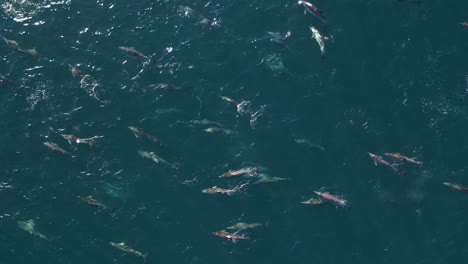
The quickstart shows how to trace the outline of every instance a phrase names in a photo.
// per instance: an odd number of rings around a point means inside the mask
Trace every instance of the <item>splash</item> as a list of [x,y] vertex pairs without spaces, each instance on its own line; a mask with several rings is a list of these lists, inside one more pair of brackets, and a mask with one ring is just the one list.
[[220,25],[220,20],[218,19],[214,19],[212,20],[205,17],[199,12],[196,10],[188,6],[179,6],[178,8],[178,12],[182,15],[186,17],[189,17],[194,19],[198,21],[194,24],[196,25],[209,26],[219,27]]
[[276,43],[282,46],[286,47],[285,43],[283,41],[291,35],[291,32],[289,31],[288,31],[284,36],[280,34],[282,33],[276,32],[267,32],[267,33],[270,37],[270,41],[274,43]]
[[5,13],[13,17],[13,20],[17,22],[22,22],[31,19],[38,11],[40,7],[40,5],[34,1],[22,0],[13,0],[9,1],[5,1],[2,5],[3,10],[4,9]]
[[17,221],[18,226],[25,231],[30,234],[38,237],[43,239],[47,239],[48,238],[44,235],[35,230],[35,223],[33,219],[29,219],[31,220],[21,221]]
[[252,115],[253,111],[251,106],[251,102],[249,101],[243,101],[237,105],[237,111],[242,115]]
[[281,55],[277,54],[271,54],[262,59],[262,60],[260,64],[264,64],[266,68],[274,72],[282,74],[286,74],[289,76],[294,77],[284,65],[283,59]]
[[262,105],[259,110],[252,114],[250,120],[250,126],[252,129],[256,129],[257,126],[259,121],[263,115],[267,106],[266,105]]
[[85,90],[86,90],[89,95],[99,101],[103,102],[99,97],[97,92],[96,90],[100,85],[92,76],[88,75],[84,75],[82,79],[80,81],[80,87]]
[[9,183],[5,182],[0,182],[0,191],[4,190],[5,189],[9,189],[13,188]]
[[45,1],[23,0],[7,0],[2,2],[1,7],[7,15],[9,15],[14,21],[20,23],[32,19],[41,9],[45,9],[50,8],[55,5],[66,5],[70,4],[71,0],[53,1]]
[[117,185],[109,183],[105,183],[103,187],[105,193],[114,198],[121,199],[125,197],[124,188]]
[[276,54],[270,54],[272,55],[268,55],[263,61],[268,69],[273,70],[271,71],[281,72],[285,71],[285,68],[282,57],[280,55]]
[[250,118],[250,125],[252,129],[255,129],[257,125],[259,120],[263,115],[265,111],[266,107],[266,105],[261,106],[258,110],[254,110],[250,101],[243,101],[237,105],[237,111],[242,115],[251,117]]
[[270,37],[271,37],[271,41],[282,41],[283,38],[279,32],[267,32]]
[[39,102],[43,101],[47,101],[49,98],[49,96],[47,90],[43,89],[37,89],[30,95],[26,98],[26,99],[30,105],[30,110],[35,110],[36,107]]

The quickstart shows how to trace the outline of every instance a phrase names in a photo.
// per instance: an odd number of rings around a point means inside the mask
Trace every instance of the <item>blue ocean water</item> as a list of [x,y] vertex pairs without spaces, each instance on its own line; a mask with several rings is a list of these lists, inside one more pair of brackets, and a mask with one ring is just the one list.
[[[328,23],[323,23],[295,1],[167,1],[3,0],[0,5],[0,33],[5,39],[17,41],[22,50],[36,49],[38,56],[30,56],[0,42],[0,73],[3,77],[0,88],[0,263],[140,263],[144,262],[142,258],[112,247],[109,242],[121,242],[142,253],[148,253],[148,263],[461,263],[468,257],[466,227],[468,216],[465,206],[468,196],[441,183],[450,182],[468,186],[466,167],[467,144],[468,29],[459,23],[466,22],[468,2],[424,0],[420,3],[401,1],[313,1],[325,14]],[[399,152],[424,162],[424,168],[401,163],[401,176],[382,166],[374,166],[367,152],[382,155],[386,152]],[[255,178],[243,177],[229,179],[219,178],[224,172],[255,166],[263,173],[289,180],[270,184],[253,184]],[[259,222],[263,228],[236,233],[249,235],[252,240],[233,242],[216,237],[213,233],[239,222]],[[353,203],[350,210],[332,205],[312,206],[300,203],[316,196],[313,191],[331,192]],[[208,133],[190,121],[204,119],[219,123],[230,133]],[[215,186],[233,189],[247,182],[243,191],[230,196],[204,194],[202,190]],[[99,137],[92,148],[85,144],[69,144],[60,134],[71,134],[81,138]],[[129,126],[137,127],[168,144],[165,148],[131,132]],[[324,56],[308,27],[314,25],[326,38]],[[91,196],[109,207],[106,211],[88,205],[77,198]],[[139,155],[138,151],[153,152],[172,165],[156,163]],[[133,47],[148,57],[143,59],[123,53],[120,46]],[[17,222],[32,220],[37,233],[23,231]],[[69,154],[65,155],[46,148],[42,142],[55,142]],[[232,97],[241,107],[227,104],[220,96]],[[80,69],[82,76],[73,77],[69,65]],[[156,84],[172,84],[175,90],[158,89]],[[297,143],[306,139],[312,146]]]

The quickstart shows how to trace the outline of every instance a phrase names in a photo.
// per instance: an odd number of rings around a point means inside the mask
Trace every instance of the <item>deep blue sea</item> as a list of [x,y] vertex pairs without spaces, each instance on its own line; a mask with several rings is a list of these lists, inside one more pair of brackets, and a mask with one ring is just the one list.
[[[390,0],[312,0],[313,4],[324,13],[326,24],[293,0],[248,1],[242,0],[198,1],[176,0],[0,0],[0,144],[0,264],[49,263],[145,263],[140,254],[148,253],[147,263],[233,264],[320,263],[468,263],[468,193],[445,186],[444,181],[468,187],[468,25],[468,0],[424,0],[418,2]],[[306,206],[300,202],[319,197],[313,191],[328,192],[352,204],[351,210],[330,203]],[[424,163],[423,167],[393,160],[383,153],[399,153]],[[378,155],[398,168],[398,174],[384,166],[375,166],[368,152]],[[261,223],[261,228],[239,231],[226,229],[239,222]],[[251,240],[229,241],[213,234],[222,229]],[[233,195],[211,195],[201,191],[215,186],[236,191]],[[250,175],[220,179],[225,172],[251,167]],[[255,185],[261,174],[287,179],[279,182]],[[316,40],[312,38],[311,25],[322,34],[325,47],[323,56]],[[119,250],[110,244],[123,242],[138,253]],[[89,196],[102,205],[100,209],[81,200]],[[60,152],[47,148],[43,142],[55,143]],[[142,130],[138,138],[128,127],[136,127]],[[61,134],[76,136],[69,143]],[[230,105],[221,95],[235,100]],[[125,53],[122,47],[136,49]],[[162,147],[154,138],[168,144]]]

